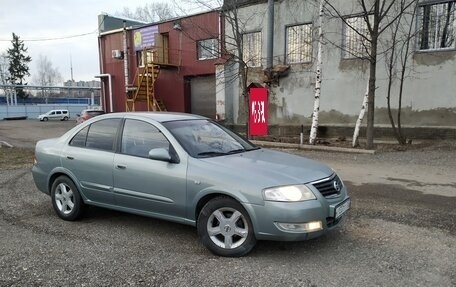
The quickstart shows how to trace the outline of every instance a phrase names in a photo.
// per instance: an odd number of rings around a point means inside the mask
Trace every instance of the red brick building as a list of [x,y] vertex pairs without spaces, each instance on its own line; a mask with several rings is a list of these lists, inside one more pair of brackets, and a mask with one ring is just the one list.
[[[195,113],[214,118],[216,113],[215,64],[220,61],[220,40],[223,22],[218,11],[213,11],[158,23],[144,24],[132,22],[125,22],[115,29],[100,31],[99,40],[100,77],[103,81],[102,98],[103,106],[107,112],[158,110]],[[104,17],[110,17],[112,22],[113,17],[102,15]],[[121,19],[116,18],[120,24]]]

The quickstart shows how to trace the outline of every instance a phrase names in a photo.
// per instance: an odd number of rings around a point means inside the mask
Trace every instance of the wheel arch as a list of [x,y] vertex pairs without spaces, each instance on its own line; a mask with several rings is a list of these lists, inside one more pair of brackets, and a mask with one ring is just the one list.
[[75,185],[84,201],[85,199],[85,198],[81,191],[81,188],[78,181],[76,179],[69,171],[62,169],[56,169],[51,173],[49,177],[47,186],[49,194],[51,194],[52,185],[57,178],[61,176],[65,176],[69,178]]
[[213,191],[215,192],[208,193],[201,197],[197,202],[194,209],[194,218],[196,223],[198,220],[199,215],[203,207],[211,200],[218,197],[224,197],[229,198],[239,203],[245,210],[247,213],[253,225],[254,223],[254,216],[252,216],[251,212],[253,211],[245,205],[242,200],[241,200],[235,196],[234,195],[221,192],[217,192]]

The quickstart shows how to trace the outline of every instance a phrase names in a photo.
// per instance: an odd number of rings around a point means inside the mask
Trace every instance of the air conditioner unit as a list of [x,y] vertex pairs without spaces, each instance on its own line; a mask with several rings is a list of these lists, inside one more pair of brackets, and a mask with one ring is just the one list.
[[119,50],[112,50],[112,58],[117,59],[123,59],[123,52]]

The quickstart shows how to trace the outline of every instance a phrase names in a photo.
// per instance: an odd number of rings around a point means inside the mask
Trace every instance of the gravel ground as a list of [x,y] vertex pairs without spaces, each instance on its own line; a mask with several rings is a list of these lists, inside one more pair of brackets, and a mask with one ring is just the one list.
[[[290,243],[261,241],[250,255],[242,258],[222,258],[213,255],[198,242],[196,228],[97,208],[90,208],[82,220],[75,222],[64,222],[54,214],[49,197],[36,190],[30,172],[30,164],[24,166],[0,167],[0,286],[244,286],[456,286],[456,168],[454,143],[440,143],[436,145],[400,152],[384,152],[374,155],[364,155],[288,150],[286,151],[317,159],[327,163],[340,173],[350,191],[352,207],[343,225],[325,236],[310,241]],[[31,142],[36,141],[23,130],[23,134],[9,137]],[[37,132],[37,137],[52,134],[49,130]],[[0,141],[3,135],[0,122]]]

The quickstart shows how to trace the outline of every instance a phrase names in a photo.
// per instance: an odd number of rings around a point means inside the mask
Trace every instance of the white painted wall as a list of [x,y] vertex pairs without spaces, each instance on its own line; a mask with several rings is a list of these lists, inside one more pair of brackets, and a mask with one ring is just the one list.
[[[344,60],[340,49],[330,43],[340,45],[342,40],[342,21],[336,18],[330,19],[325,19],[324,33],[327,39],[323,53],[321,112],[337,111],[344,115],[353,116],[358,114],[362,103],[369,71],[369,64],[360,60]],[[405,90],[402,106],[418,111],[431,111],[441,108],[448,108],[456,110],[456,51],[441,51],[433,53],[421,52],[415,52],[409,62],[412,69],[406,81]],[[274,111],[270,111],[270,123],[296,123],[310,120],[313,106],[313,95],[315,80],[313,63],[291,65],[290,75],[280,79],[280,86],[270,88],[270,100],[273,106],[277,106]],[[289,25],[315,22],[318,14],[318,1],[290,0],[275,2],[274,56],[274,64],[284,64],[285,52],[285,28]],[[267,21],[266,17],[267,3],[240,8],[239,13],[242,22],[246,23],[244,30],[248,32],[255,31],[262,31],[262,39],[263,67],[266,62],[266,31]],[[377,68],[376,108],[381,108],[387,105],[386,99],[387,79],[384,58],[380,56]],[[239,102],[239,83],[230,83],[226,91],[226,98],[232,98],[234,103]],[[355,0],[342,1],[344,12],[348,15],[355,12]],[[233,105],[233,121],[237,124],[237,114],[240,106]],[[226,23],[226,33],[230,35],[230,26]],[[398,106],[395,96],[392,101],[394,107]],[[314,43],[314,59],[316,55],[316,43]],[[338,123],[336,117],[332,123]],[[444,123],[444,118],[441,125],[449,125]]]

